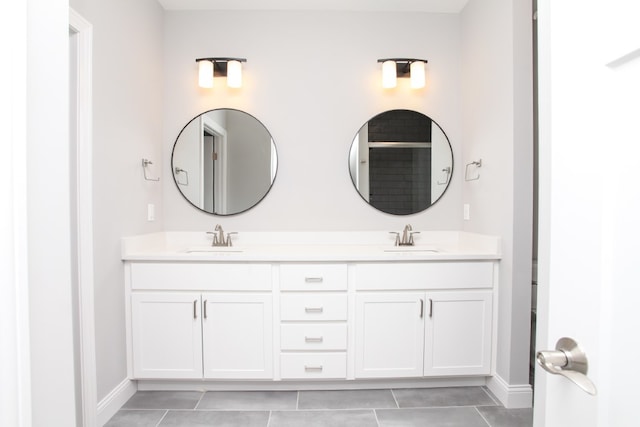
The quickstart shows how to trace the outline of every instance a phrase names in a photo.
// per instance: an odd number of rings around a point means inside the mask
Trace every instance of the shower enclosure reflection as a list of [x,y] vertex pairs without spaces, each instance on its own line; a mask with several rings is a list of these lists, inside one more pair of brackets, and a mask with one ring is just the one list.
[[186,200],[202,211],[217,215],[232,215],[248,210],[261,201],[269,191],[275,178],[277,167],[277,155],[275,145],[270,134],[263,124],[254,117],[240,110],[228,109],[217,109],[205,112],[192,119],[181,131],[174,145],[171,163],[171,170],[177,187]]
[[349,169],[353,184],[364,200],[376,209],[391,214],[406,215],[423,211],[435,203],[444,193],[448,187],[453,170],[453,156],[449,140],[437,123],[424,114],[409,110],[390,110],[375,116],[362,126],[355,136],[351,146],[349,158]]

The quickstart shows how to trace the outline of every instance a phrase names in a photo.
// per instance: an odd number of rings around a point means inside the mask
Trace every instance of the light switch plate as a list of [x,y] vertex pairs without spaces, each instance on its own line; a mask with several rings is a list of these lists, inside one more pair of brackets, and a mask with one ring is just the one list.
[[149,203],[147,207],[147,220],[150,221],[155,221],[155,205],[150,203]]
[[470,205],[468,204],[464,204],[463,207],[463,219],[466,220],[470,220]]

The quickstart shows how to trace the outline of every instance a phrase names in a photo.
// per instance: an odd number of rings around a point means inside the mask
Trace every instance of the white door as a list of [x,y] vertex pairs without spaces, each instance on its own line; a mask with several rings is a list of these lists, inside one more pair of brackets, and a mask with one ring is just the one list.
[[220,293],[206,293],[202,295],[203,303],[203,354],[205,378],[248,379],[269,379],[273,377],[272,294]]
[[640,350],[638,304],[640,268],[640,214],[640,34],[637,22],[640,12],[640,2],[627,0],[581,0],[565,1],[539,0],[538,15],[539,34],[540,130],[539,297],[537,350],[552,350],[560,337],[574,338],[588,355],[589,375],[597,388],[597,396],[588,395],[564,377],[547,373],[538,367],[536,371],[534,422],[535,427],[577,426],[584,427],[627,426],[638,425],[637,404],[637,385],[640,380],[637,358]]
[[356,297],[356,355],[355,374],[357,378],[396,377],[418,377],[423,375],[423,363],[425,296],[424,292],[382,292],[380,293],[359,293]]
[[424,376],[485,375],[489,375],[491,371],[492,317],[492,291],[448,291],[446,292],[427,292],[425,302],[425,343]]
[[132,317],[133,373],[135,378],[202,378],[202,348],[200,295],[196,293],[184,292],[159,293],[151,292],[134,292],[131,297]]

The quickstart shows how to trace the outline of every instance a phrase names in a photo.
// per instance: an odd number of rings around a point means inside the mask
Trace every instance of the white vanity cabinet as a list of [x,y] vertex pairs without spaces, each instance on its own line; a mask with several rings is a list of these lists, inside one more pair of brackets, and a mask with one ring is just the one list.
[[[318,245],[246,246],[238,250],[190,252],[153,246],[154,242],[169,242],[170,235],[151,235],[148,241],[143,238],[126,239],[123,250],[126,306],[128,374],[139,386],[150,390],[176,387],[223,388],[238,380],[233,387],[262,388],[286,388],[306,382],[303,387],[331,387],[344,381],[354,388],[399,379],[408,384],[477,384],[494,374],[498,291],[499,239],[472,235],[446,233],[450,245],[436,251],[414,248],[388,250],[373,244],[327,244],[328,237],[318,236]],[[186,234],[178,234],[176,240],[191,242]],[[192,243],[176,243],[175,247],[192,247]],[[256,236],[256,241],[268,241],[262,236]],[[274,381],[266,387],[264,379]]]
[[133,367],[133,377],[138,378],[186,378],[193,379],[202,377],[202,335],[200,294],[192,292],[134,292],[131,296],[131,324]]
[[203,301],[203,313],[202,318],[203,360],[204,378],[217,379],[268,379],[273,377],[272,316],[272,293],[265,294],[243,293],[204,293],[202,297]]
[[366,292],[357,294],[356,301],[356,363],[355,372],[357,378],[394,377],[415,377],[422,376],[423,370],[424,322],[421,313],[424,303],[424,293],[414,292],[387,292],[375,293]]
[[492,327],[492,290],[478,290],[476,291],[455,291],[427,292],[425,299],[425,347],[424,376],[456,376],[489,375],[491,371]]
[[280,364],[281,378],[294,380],[311,379],[346,379],[347,367],[348,271],[346,263],[337,264],[331,263],[280,264]]
[[356,289],[356,378],[459,376],[490,375],[491,369],[493,318],[492,304],[493,298],[493,262],[458,262],[445,263],[360,264],[355,267]]
[[129,282],[128,293],[130,301],[130,346],[131,374],[134,379],[268,379],[273,377],[273,319],[271,283],[271,265],[172,263],[134,263],[128,266]]

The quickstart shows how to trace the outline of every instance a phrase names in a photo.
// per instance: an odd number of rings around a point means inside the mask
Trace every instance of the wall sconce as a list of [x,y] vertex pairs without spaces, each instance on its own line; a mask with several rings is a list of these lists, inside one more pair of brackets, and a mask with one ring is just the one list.
[[227,77],[227,86],[234,88],[240,88],[242,85],[242,62],[247,62],[246,58],[225,58],[218,57],[214,58],[200,58],[196,59],[198,66],[198,78],[199,86],[205,88],[213,88],[214,77]]
[[389,58],[387,59],[380,59],[376,62],[382,63],[382,82],[383,88],[392,88],[396,86],[397,82],[397,77],[410,77],[411,81],[410,84],[412,88],[423,88],[426,82],[425,71],[425,65],[428,61],[424,59],[400,58]]

